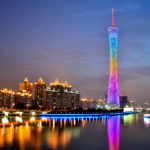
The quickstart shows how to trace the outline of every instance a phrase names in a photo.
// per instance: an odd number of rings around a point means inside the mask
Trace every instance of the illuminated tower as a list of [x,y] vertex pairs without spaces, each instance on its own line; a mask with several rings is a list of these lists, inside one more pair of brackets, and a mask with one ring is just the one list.
[[119,107],[120,107],[119,94],[118,82],[117,67],[117,45],[118,33],[118,29],[114,27],[114,22],[113,7],[112,9],[112,27],[110,27],[108,28],[109,36],[110,53],[110,69],[109,82],[108,95],[107,100],[107,104],[111,105],[115,105],[114,104],[118,106]]

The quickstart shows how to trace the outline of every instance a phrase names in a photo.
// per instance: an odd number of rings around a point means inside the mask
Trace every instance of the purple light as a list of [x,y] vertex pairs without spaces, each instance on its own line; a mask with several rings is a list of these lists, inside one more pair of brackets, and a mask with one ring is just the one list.
[[108,29],[109,34],[109,38],[110,52],[110,67],[109,84],[108,93],[107,104],[113,105],[114,104],[118,106],[119,107],[120,107],[119,94],[118,80],[117,69],[117,47],[118,33],[118,29],[113,26]]
[[108,119],[107,126],[108,134],[109,146],[109,150],[119,150],[119,145],[120,131],[120,117],[109,117]]

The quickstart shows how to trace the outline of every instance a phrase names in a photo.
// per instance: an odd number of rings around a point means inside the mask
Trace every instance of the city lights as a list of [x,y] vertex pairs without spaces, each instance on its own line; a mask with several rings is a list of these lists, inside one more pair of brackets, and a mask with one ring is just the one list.
[[0,150],[68,150],[150,150],[150,65],[149,61],[150,55],[150,0],[113,0],[20,0],[0,0],[0,104]]
[[134,109],[131,107],[126,107],[122,109],[124,110],[122,111],[127,112],[134,112]]

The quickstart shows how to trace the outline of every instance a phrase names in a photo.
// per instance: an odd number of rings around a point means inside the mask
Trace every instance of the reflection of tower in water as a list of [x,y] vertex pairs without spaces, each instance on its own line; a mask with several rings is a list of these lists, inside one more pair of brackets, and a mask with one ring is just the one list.
[[107,126],[108,134],[109,146],[109,150],[119,150],[119,146],[120,132],[120,117],[109,117],[108,119]]

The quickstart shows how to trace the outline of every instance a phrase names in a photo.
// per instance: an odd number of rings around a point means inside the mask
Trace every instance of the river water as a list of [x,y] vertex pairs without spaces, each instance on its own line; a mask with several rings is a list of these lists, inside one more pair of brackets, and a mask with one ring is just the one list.
[[6,117],[0,118],[0,149],[12,149],[16,150],[19,149],[23,150],[28,149],[38,149],[36,150],[43,149],[50,149],[54,150],[58,149],[77,150],[150,150],[150,119],[144,119],[143,112],[139,114],[133,114],[121,116],[104,117],[96,118],[65,119],[65,118],[61,119],[57,118],[58,119],[39,118],[33,117],[12,117],[10,118]]

